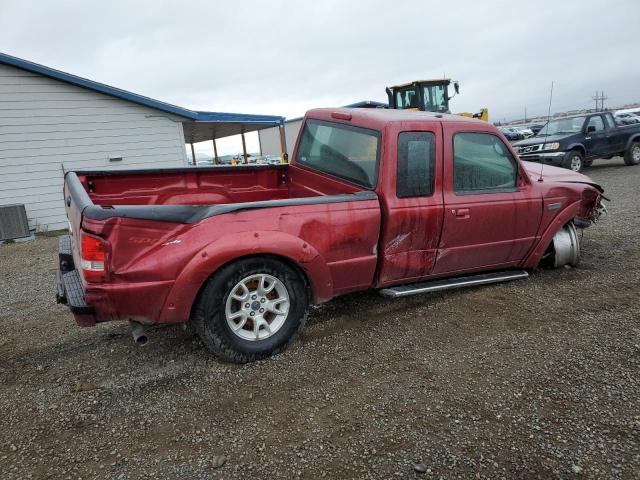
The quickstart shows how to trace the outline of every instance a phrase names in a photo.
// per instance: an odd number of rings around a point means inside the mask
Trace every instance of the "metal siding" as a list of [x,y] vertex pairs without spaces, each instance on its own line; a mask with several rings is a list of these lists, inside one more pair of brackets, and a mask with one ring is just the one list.
[[[261,153],[264,155],[281,155],[281,149],[279,128],[270,128],[258,131],[261,148]],[[287,153],[291,156],[303,119],[298,119],[285,122],[285,134],[287,150]]]
[[[181,132],[182,118],[150,108],[6,65],[0,64],[0,205],[22,203],[26,205],[30,228],[40,230],[65,228],[67,224],[62,195],[63,171],[73,169],[144,168],[182,166],[188,164]],[[109,157],[124,157],[122,162],[113,163],[108,161]]]

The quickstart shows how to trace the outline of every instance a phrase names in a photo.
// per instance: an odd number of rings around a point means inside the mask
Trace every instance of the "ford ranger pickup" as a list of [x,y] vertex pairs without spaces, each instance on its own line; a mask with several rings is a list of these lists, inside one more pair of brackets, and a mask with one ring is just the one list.
[[618,125],[610,112],[599,112],[588,114],[576,115],[554,119],[550,121],[540,130],[536,136],[516,142],[513,145],[522,160],[538,162],[566,168],[578,172],[592,164],[593,160],[600,158],[609,159],[615,156],[622,156],[626,165],[632,166],[640,164],[640,124],[630,125]]
[[68,305],[81,327],[113,320],[131,321],[135,335],[145,325],[191,322],[209,350],[227,361],[249,362],[284,350],[302,330],[309,305],[322,303],[343,294],[372,288],[389,297],[523,278],[537,265],[576,265],[580,254],[580,237],[575,230],[595,223],[601,211],[602,188],[580,173],[521,161],[503,136],[492,124],[455,115],[376,109],[316,109],[307,113],[289,165],[188,168],[161,170],[68,172],[65,177],[64,194],[71,235],[60,237],[57,300]]

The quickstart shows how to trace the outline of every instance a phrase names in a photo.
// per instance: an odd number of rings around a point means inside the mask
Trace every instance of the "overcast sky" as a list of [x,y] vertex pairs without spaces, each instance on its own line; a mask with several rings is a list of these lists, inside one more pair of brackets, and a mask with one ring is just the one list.
[[451,1],[273,1],[100,1],[0,1],[0,51],[184,107],[203,110],[274,114],[295,117],[314,107],[343,105],[364,99],[386,101],[385,86],[444,75],[460,81],[461,94],[452,101],[452,111],[476,111],[486,105],[493,121],[523,117],[525,106],[529,115],[546,114],[550,83],[555,81],[553,111],[590,107],[595,90],[604,90],[610,106],[640,100],[640,62],[636,59],[640,46],[640,1]]

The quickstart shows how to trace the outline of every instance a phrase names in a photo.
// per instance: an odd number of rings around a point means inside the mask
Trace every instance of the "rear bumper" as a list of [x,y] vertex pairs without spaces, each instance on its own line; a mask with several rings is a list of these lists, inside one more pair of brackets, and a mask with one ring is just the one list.
[[87,305],[81,279],[76,269],[70,272],[57,271],[57,286],[56,301],[69,307],[78,325],[83,326],[92,326],[96,324],[95,312],[93,306]]
[[81,326],[92,326],[96,324],[94,308],[86,303],[85,298],[85,293],[81,277],[75,268],[71,248],[71,240],[70,236],[66,235],[59,238],[59,270],[56,276],[56,301],[69,307],[77,323]]

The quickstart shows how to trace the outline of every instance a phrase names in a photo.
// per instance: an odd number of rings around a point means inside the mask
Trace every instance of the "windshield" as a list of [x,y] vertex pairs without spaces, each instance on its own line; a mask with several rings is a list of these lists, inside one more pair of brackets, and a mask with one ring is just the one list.
[[544,136],[558,134],[564,134],[577,133],[581,132],[586,117],[574,117],[572,118],[564,118],[550,121],[541,129],[537,136]]
[[447,112],[448,108],[446,94],[446,90],[444,85],[435,85],[433,86],[425,86],[423,90],[424,98],[425,111],[436,112]]
[[334,176],[339,177],[370,189],[375,186],[377,167],[379,136],[377,131],[330,122],[308,120],[305,125],[297,152],[296,162],[301,165],[305,165]]

